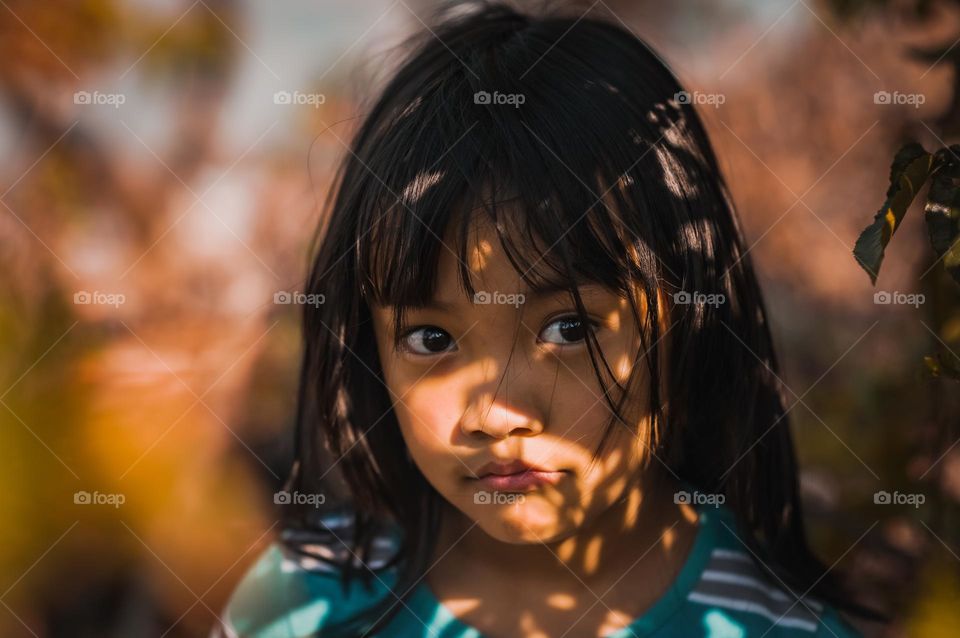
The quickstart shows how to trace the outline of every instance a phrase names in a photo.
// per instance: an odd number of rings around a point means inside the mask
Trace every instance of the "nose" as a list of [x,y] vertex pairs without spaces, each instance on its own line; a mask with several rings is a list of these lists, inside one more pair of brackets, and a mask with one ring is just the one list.
[[549,407],[549,401],[545,401],[543,397],[552,396],[552,388],[542,387],[541,376],[530,358],[517,351],[516,345],[506,342],[502,350],[495,346],[500,344],[494,339],[488,344],[497,344],[485,349],[484,356],[471,367],[464,380],[467,384],[467,403],[460,420],[461,431],[471,437],[484,436],[498,440],[514,436],[529,436],[541,433],[544,429],[544,420],[540,418]]
[[476,436],[480,434],[496,439],[502,439],[512,436],[529,436],[543,432],[543,424],[532,414],[499,400],[489,392],[483,392],[468,406],[461,419],[461,430],[468,435]]

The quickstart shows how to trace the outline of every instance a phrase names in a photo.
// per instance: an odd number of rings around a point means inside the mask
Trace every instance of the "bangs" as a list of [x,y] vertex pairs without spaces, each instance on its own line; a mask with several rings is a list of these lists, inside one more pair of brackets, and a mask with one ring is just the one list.
[[[394,205],[369,211],[370,221],[360,225],[370,236],[357,242],[357,275],[366,301],[395,308],[422,307],[434,299],[441,258],[446,251],[453,258],[465,296],[471,299],[476,292],[470,271],[489,248],[477,245],[471,234],[483,223],[489,223],[516,273],[531,291],[571,290],[586,283],[597,283],[621,295],[630,290],[629,282],[636,282],[638,264],[631,257],[631,242],[624,240],[626,229],[618,228],[606,202],[598,201],[595,188],[566,188],[564,192],[530,187],[558,185],[525,182],[525,188],[495,172],[481,172],[471,176],[449,170],[415,178],[404,191],[416,189],[419,199],[401,197]],[[656,272],[646,272],[642,278],[656,278]]]

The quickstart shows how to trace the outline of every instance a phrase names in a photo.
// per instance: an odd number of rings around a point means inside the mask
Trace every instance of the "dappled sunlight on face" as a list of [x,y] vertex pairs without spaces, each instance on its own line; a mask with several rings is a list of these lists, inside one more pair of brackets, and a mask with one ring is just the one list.
[[[607,510],[616,500],[626,496],[634,513],[642,500],[642,477],[650,460],[646,445],[649,434],[645,362],[635,363],[641,348],[640,333],[629,301],[598,284],[581,284],[579,291],[609,370],[604,379],[609,397],[615,402],[629,382],[630,394],[621,411],[629,421],[617,423],[598,380],[585,341],[587,327],[578,321],[572,297],[565,291],[540,295],[531,292],[508,260],[492,226],[483,222],[471,227],[467,262],[476,298],[469,299],[457,281],[457,258],[451,250],[442,250],[433,306],[410,309],[400,335],[393,334],[393,308],[372,306],[379,355],[401,431],[414,462],[438,493],[490,536],[504,543],[558,542]],[[479,474],[485,464],[516,461],[551,474],[551,480],[523,488],[491,489]],[[607,425],[613,428],[602,457],[590,463]],[[444,241],[453,246],[452,229]],[[624,527],[634,523],[623,516]]]

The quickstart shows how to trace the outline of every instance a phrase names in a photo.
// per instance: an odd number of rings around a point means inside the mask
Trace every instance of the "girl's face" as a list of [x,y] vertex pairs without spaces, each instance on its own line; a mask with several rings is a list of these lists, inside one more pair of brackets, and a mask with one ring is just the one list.
[[[432,307],[410,310],[395,351],[391,307],[373,306],[374,328],[385,378],[403,436],[412,459],[434,489],[491,536],[509,544],[560,541],[597,517],[622,495],[637,499],[647,468],[648,415],[646,362],[641,361],[622,412],[629,426],[615,422],[603,456],[590,468],[591,457],[612,414],[593,369],[585,340],[586,329],[595,330],[600,347],[619,384],[626,384],[640,345],[640,334],[627,300],[593,283],[579,287],[592,326],[580,325],[573,301],[568,292],[536,296],[530,293],[504,253],[494,230],[485,222],[472,229],[468,264],[478,297],[470,300],[458,284],[456,255],[445,248],[439,262],[438,287]],[[494,463],[499,474],[515,472],[520,465],[541,469],[542,473],[527,472],[524,478],[482,478]]]

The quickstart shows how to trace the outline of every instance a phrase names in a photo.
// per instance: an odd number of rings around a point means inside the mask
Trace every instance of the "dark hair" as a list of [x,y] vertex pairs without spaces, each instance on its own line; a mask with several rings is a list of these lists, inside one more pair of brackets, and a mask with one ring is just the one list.
[[[798,493],[797,466],[764,304],[725,184],[701,120],[669,68],[643,41],[611,21],[556,13],[532,17],[499,2],[476,2],[444,16],[426,32],[366,114],[337,175],[330,213],[319,230],[305,293],[325,295],[326,304],[304,306],[303,327],[305,343],[299,387],[294,466],[287,489],[338,495],[354,515],[350,552],[365,563],[374,537],[388,524],[403,531],[403,543],[390,566],[400,568],[394,590],[404,598],[424,573],[439,523],[442,499],[409,458],[383,380],[371,321],[370,302],[396,305],[398,327],[405,308],[428,302],[434,291],[438,260],[447,228],[456,229],[461,282],[469,295],[475,294],[465,264],[470,214],[489,217],[514,268],[529,286],[560,285],[570,291],[583,322],[589,321],[574,283],[596,281],[629,298],[638,324],[650,326],[635,362],[649,369],[652,433],[649,448],[679,478],[705,492],[723,494],[761,568],[792,588],[850,610],[865,611],[847,599],[839,580],[812,553],[805,536]],[[378,631],[401,606],[392,596],[339,628],[345,636]],[[660,304],[664,291],[724,295],[725,304]],[[286,526],[324,533],[324,526],[302,509],[287,506]],[[351,558],[340,565],[345,585],[356,575],[369,582],[371,571]],[[587,344],[599,380],[608,368],[595,344]],[[621,412],[605,391],[614,416],[600,444],[601,449]],[[630,294],[638,291],[647,299],[645,318]],[[663,331],[657,317],[666,310],[671,328]],[[497,205],[509,196],[510,210]]]

